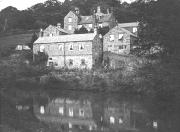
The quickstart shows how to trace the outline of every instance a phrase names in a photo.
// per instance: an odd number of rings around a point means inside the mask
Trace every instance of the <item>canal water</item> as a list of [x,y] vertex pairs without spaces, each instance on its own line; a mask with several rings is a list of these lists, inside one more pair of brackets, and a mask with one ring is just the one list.
[[[135,132],[133,131],[142,132],[180,132],[179,126],[180,124],[179,120],[180,114],[175,112],[172,108],[171,102],[154,100],[151,98],[147,98],[138,96],[126,95],[118,93],[99,93],[93,92],[71,91],[66,91],[55,90],[51,91],[42,92],[33,97],[32,106],[30,106],[35,118],[41,122],[53,127],[53,130],[55,127],[57,131],[72,132],[84,132],[88,131],[107,132]],[[25,107],[28,108],[28,106]]]

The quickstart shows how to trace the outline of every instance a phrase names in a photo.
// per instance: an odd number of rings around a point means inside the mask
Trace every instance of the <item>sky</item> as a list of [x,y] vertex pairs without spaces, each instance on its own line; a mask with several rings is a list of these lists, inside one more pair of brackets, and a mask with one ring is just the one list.
[[[19,10],[23,10],[28,8],[32,6],[33,5],[38,4],[36,3],[41,3],[46,1],[48,0],[0,0],[0,11],[5,8],[9,6],[11,6],[15,7]],[[126,1],[129,2],[133,0],[121,0],[124,1]],[[62,2],[65,0],[58,0]]]

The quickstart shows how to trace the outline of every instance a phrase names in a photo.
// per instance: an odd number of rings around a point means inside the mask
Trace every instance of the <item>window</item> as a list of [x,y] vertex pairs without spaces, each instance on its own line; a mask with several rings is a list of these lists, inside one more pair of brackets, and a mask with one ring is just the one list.
[[108,47],[112,47],[112,45],[108,45]]
[[73,109],[71,108],[69,108],[69,116],[72,117],[73,117]]
[[71,58],[69,61],[69,66],[72,66],[73,64],[73,60]]
[[83,117],[84,115],[84,110],[80,109],[79,112],[79,116]]
[[126,49],[127,46],[125,45],[121,45],[120,44],[119,49]]
[[59,45],[58,48],[60,51],[63,51],[63,45]]
[[122,124],[123,122],[122,118],[119,118],[119,124]]
[[72,25],[69,25],[68,28],[68,30],[72,30]]
[[79,45],[79,50],[84,50],[84,45],[82,44]]
[[92,28],[92,24],[87,25],[90,27],[88,28]]
[[99,25],[99,27],[101,27],[102,29],[103,26],[101,22]]
[[40,113],[42,114],[46,113],[45,112],[44,106],[41,106],[40,109]]
[[69,45],[69,50],[73,50],[73,45],[71,45],[73,44]]
[[115,122],[115,118],[111,116],[110,119],[110,124],[114,124]]
[[70,16],[68,19],[68,22],[72,22],[72,18]]
[[63,115],[64,113],[64,108],[63,107],[59,107],[59,113]]
[[133,27],[133,33],[137,32],[137,27]]
[[119,38],[117,39],[122,40],[123,40],[123,34],[119,34]]
[[110,35],[110,41],[114,41],[114,35]]
[[53,61],[49,62],[49,66],[51,67],[55,64],[52,62]]
[[40,52],[44,52],[45,48],[44,45],[41,45],[40,48]]
[[81,59],[81,65],[85,65],[85,59]]

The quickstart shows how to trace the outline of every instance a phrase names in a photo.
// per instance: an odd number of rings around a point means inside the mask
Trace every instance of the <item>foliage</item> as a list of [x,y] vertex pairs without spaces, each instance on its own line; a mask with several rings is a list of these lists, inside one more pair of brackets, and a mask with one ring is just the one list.
[[88,30],[83,26],[79,29],[77,29],[73,32],[76,34],[83,34],[88,33]]
[[38,38],[37,34],[34,32],[32,36],[31,41],[28,45],[32,50],[33,48],[33,44]]
[[45,65],[48,59],[48,55],[46,53],[42,52],[38,52],[38,53],[34,55],[34,60],[35,64],[40,64]]

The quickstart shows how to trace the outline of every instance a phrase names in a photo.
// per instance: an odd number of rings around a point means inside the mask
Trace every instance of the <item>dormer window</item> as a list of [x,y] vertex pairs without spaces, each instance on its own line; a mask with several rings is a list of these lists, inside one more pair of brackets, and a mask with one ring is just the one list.
[[99,25],[99,27],[101,27],[102,29],[103,26],[101,22]]
[[68,19],[69,24],[70,23],[72,22],[72,18],[70,16]]
[[92,28],[92,24],[89,24],[89,28]]
[[110,35],[110,41],[114,41],[114,35]]
[[133,27],[133,33],[137,32],[137,27]]
[[118,39],[121,40],[123,40],[123,34],[119,34],[119,35]]

